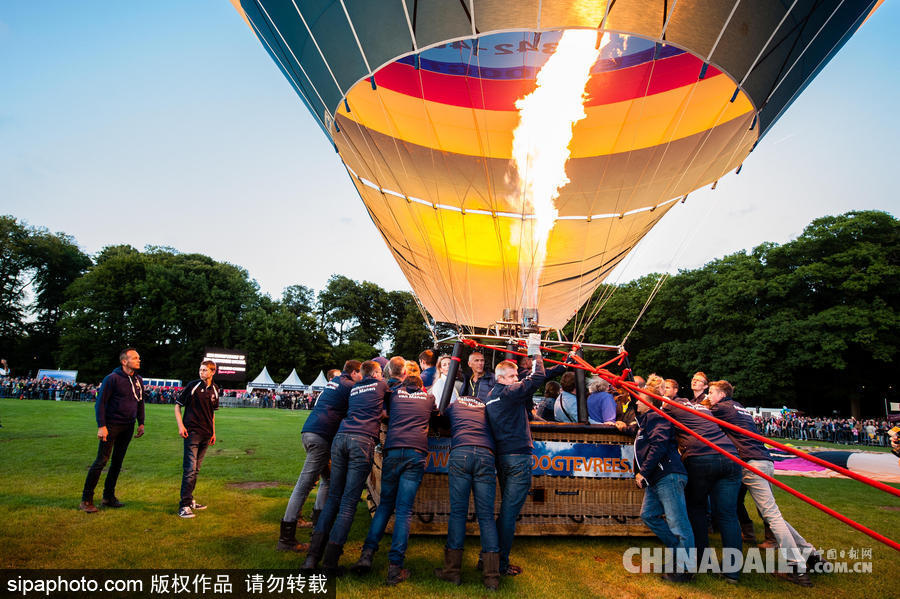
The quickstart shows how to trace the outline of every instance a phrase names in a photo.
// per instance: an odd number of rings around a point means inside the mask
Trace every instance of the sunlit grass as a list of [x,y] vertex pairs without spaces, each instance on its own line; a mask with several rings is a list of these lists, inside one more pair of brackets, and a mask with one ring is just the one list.
[[[177,518],[182,446],[170,406],[148,405],[146,436],[131,442],[116,492],[127,507],[87,515],[77,510],[86,471],[97,451],[92,403],[4,400],[0,400],[0,562],[2,568],[298,568],[303,556],[274,552],[280,520],[303,460],[300,431],[306,412],[251,409],[221,409],[217,415],[218,444],[209,451],[198,480],[196,498],[210,506],[191,521]],[[803,589],[761,574],[745,575],[737,588],[706,574],[690,584],[674,586],[651,575],[628,574],[622,567],[622,553],[631,545],[656,546],[649,539],[556,537],[516,539],[513,561],[525,567],[524,576],[503,579],[499,596],[540,597],[784,597],[895,597],[896,574],[900,569],[900,554],[778,490],[775,494],[787,519],[817,547],[843,549],[872,547],[873,573],[816,576],[814,589]],[[364,578],[345,577],[339,582],[340,597],[484,597],[476,566],[478,538],[468,538],[464,560],[464,584],[458,588],[434,579],[430,571],[442,560],[443,538],[418,536],[411,538],[407,562],[413,578],[393,589],[380,584],[387,569],[387,537],[377,555],[374,572]],[[889,537],[900,538],[900,500],[851,480],[783,477],[788,484]],[[342,562],[351,563],[358,557],[369,519],[361,502]],[[275,484],[251,489],[240,484],[254,482]]]

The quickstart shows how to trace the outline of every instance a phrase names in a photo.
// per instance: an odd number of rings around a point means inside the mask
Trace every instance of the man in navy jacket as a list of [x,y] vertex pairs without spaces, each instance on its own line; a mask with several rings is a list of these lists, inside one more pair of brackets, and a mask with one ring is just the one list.
[[337,377],[330,380],[316,402],[301,431],[301,440],[306,452],[306,458],[301,472],[290,497],[280,528],[279,540],[275,548],[280,551],[306,551],[309,545],[297,542],[296,531],[304,503],[317,480],[321,480],[312,514],[312,524],[304,522],[305,527],[314,526],[324,506],[328,495],[330,476],[328,472],[332,441],[347,411],[348,401],[351,388],[362,378],[360,371],[360,362],[356,360],[347,360],[344,365],[343,372]]
[[[95,405],[95,412],[98,429],[99,446],[96,459],[89,469],[83,489],[82,500],[78,508],[89,514],[99,511],[93,502],[93,494],[103,469],[112,456],[109,470],[105,481],[102,505],[117,508],[124,506],[115,496],[115,488],[124,458],[132,436],[139,439],[144,433],[144,421],[143,382],[137,372],[140,368],[140,356],[134,348],[128,348],[120,352],[119,359],[121,366],[103,379]],[[138,431],[134,433],[135,419],[138,423]]]
[[509,556],[514,535],[517,517],[524,504],[531,486],[533,449],[529,418],[533,402],[533,395],[545,380],[545,370],[540,352],[536,348],[528,353],[534,353],[532,374],[521,381],[518,378],[516,362],[505,360],[499,363],[495,370],[495,383],[486,402],[487,416],[496,445],[498,478],[502,496],[500,512],[497,522],[500,552],[499,569],[501,574],[514,575],[521,573],[522,569],[509,563]]
[[[672,424],[653,410],[642,401],[637,401],[636,418],[639,428],[634,442],[635,454],[635,483],[645,491],[641,512],[641,518],[666,546],[676,551],[677,563],[692,573],[696,566],[696,559],[688,553],[694,548],[694,538],[685,501],[685,493],[688,477],[679,455]],[[668,569],[663,578],[675,582],[684,582],[691,578],[690,574]],[[643,399],[649,401],[658,409],[662,404],[661,400],[644,395]],[[658,390],[654,387],[647,389],[658,394]]]
[[434,403],[425,390],[422,378],[408,375],[401,385],[393,390],[390,400],[388,428],[383,447],[380,502],[370,525],[359,560],[351,569],[358,574],[365,574],[371,569],[373,558],[390,518],[394,514],[394,526],[389,556],[389,568],[385,584],[392,586],[398,584],[410,576],[409,570],[403,568],[407,546],[414,501],[424,475],[426,458],[428,451],[428,433],[429,421],[434,411]]
[[361,366],[362,379],[350,390],[347,415],[341,423],[332,443],[331,454],[331,484],[327,500],[314,529],[306,559],[301,569],[305,571],[313,571],[321,558],[325,572],[332,576],[341,576],[344,570],[338,567],[338,562],[351,527],[362,490],[371,471],[375,445],[379,437],[381,420],[389,403],[391,389],[383,379],[381,366],[376,361],[366,361]]

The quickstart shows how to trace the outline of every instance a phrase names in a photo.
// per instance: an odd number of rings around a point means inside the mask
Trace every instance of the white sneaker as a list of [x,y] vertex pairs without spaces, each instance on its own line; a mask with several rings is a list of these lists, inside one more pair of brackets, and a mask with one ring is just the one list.
[[194,518],[195,516],[190,506],[185,506],[180,508],[178,512],[178,516],[182,518]]
[[208,507],[206,505],[200,504],[194,500],[192,500],[192,503],[191,508],[194,510],[204,510]]

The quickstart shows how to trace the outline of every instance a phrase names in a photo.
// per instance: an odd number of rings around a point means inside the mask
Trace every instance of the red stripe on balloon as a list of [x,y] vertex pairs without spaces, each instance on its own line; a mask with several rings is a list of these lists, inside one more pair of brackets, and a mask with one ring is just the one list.
[[[494,79],[442,74],[416,68],[403,63],[396,62],[382,68],[375,76],[377,86],[410,96],[448,105],[480,109],[510,111],[515,110],[515,102],[535,89],[534,79]],[[587,107],[627,101],[676,89],[696,82],[703,62],[688,52],[675,56],[622,69],[592,75],[587,87]],[[709,79],[721,73],[717,68],[709,66],[704,79]]]

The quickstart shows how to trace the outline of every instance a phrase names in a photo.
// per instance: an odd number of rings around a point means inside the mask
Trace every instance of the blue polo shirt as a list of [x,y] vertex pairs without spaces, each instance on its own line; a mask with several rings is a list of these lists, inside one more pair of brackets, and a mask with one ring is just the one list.
[[[718,425],[700,416],[688,412],[682,409],[667,404],[662,410],[704,438],[712,442],[733,455],[737,455],[737,450],[732,442]],[[717,455],[720,453],[703,443],[691,435],[675,426],[675,432],[682,460],[701,455]],[[685,400],[683,404],[697,411],[712,415],[709,409],[698,403],[692,403]]]
[[389,419],[388,428],[384,445],[385,450],[395,448],[411,448],[426,452],[428,448],[427,436],[430,417],[434,409],[434,403],[425,391],[414,385],[410,385],[394,390],[390,397]]
[[486,448],[495,452],[495,445],[491,430],[487,420],[487,416],[485,404],[476,398],[470,397],[461,397],[450,405],[445,412],[451,423],[451,450],[463,446],[477,446]]
[[380,420],[385,410],[392,391],[385,380],[368,377],[355,384],[349,393],[347,415],[341,423],[337,433],[356,434],[369,436],[377,442],[380,430]]
[[[719,419],[752,432],[759,434],[751,413],[739,403],[735,401],[730,397],[726,397],[711,408],[711,413]],[[750,460],[764,460],[773,461],[770,453],[762,442],[731,430],[725,429],[726,434],[736,446],[740,458],[745,461]]]
[[314,407],[307,419],[302,429],[302,433],[314,433],[331,442],[347,412],[350,390],[355,384],[349,373],[343,373],[326,384],[325,390],[320,394]]

